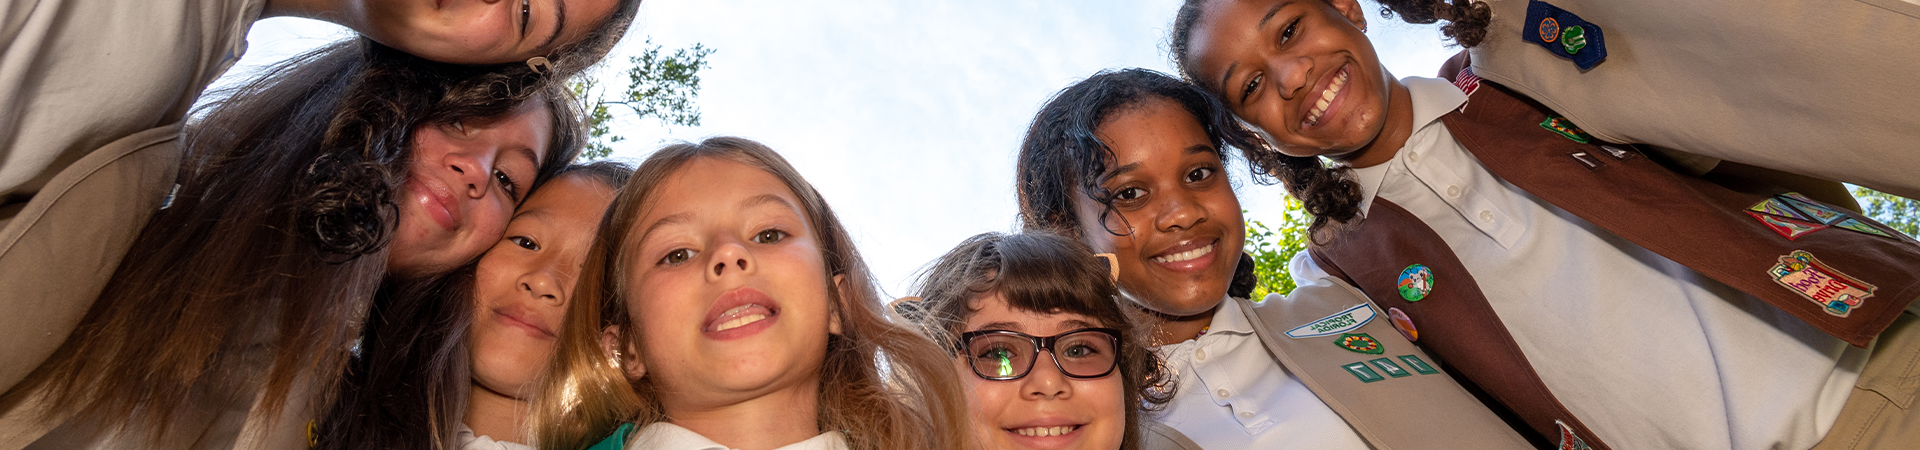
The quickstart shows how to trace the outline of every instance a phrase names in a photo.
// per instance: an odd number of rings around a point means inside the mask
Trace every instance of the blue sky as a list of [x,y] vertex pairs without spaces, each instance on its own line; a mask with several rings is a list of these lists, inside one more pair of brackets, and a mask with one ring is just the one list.
[[[637,162],[664,142],[730,134],[758,140],[781,152],[821,191],[849,227],[888,295],[906,295],[915,271],[967,237],[982,232],[1016,229],[1012,162],[1028,120],[1053,93],[1104,68],[1143,67],[1173,73],[1164,48],[1177,0],[1027,1],[820,1],[646,0],[633,30],[603,65],[608,73],[620,70],[646,39],[671,50],[699,43],[714,50],[702,75],[701,127],[665,126],[654,120],[616,119],[616,132],[628,138],[615,146],[614,158]],[[1412,25],[1370,14],[1370,34],[1386,66],[1398,76],[1432,76],[1441,62],[1457,50],[1442,43],[1437,27]],[[251,69],[348,36],[345,29],[307,19],[268,19],[253,26],[245,59],[222,80],[251,76]],[[1283,188],[1250,183],[1244,163],[1235,160],[1230,169],[1249,219],[1277,222]]]

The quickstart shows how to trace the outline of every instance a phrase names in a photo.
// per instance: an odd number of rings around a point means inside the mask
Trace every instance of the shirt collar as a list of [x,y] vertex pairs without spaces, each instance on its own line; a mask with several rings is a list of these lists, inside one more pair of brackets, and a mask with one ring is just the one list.
[[1212,335],[1219,333],[1241,335],[1251,335],[1254,331],[1252,325],[1242,312],[1237,300],[1229,296],[1223,300],[1216,310],[1208,327],[1207,334]]
[[[645,426],[633,440],[631,448],[674,450],[732,450],[684,427],[665,422],[657,422]],[[843,435],[836,431],[828,431],[809,439],[781,447],[776,450],[846,450],[847,446]]]
[[[1469,97],[1453,84],[1442,79],[1419,77],[1407,77],[1400,80],[1408,89],[1413,115],[1412,127],[1415,134],[1440,121],[1441,117],[1464,105]],[[1366,168],[1354,168],[1350,175],[1360,189],[1361,199],[1358,209],[1360,217],[1365,217],[1385,178],[1389,167],[1402,162],[1407,150],[1404,146],[1387,162]]]

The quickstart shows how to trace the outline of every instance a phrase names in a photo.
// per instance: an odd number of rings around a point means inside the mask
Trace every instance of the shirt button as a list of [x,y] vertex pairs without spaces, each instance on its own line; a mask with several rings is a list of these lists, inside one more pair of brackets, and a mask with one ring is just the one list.
[[1491,222],[1494,220],[1494,216],[1492,212],[1487,210],[1482,210],[1484,211],[1480,211],[1478,216],[1481,221],[1486,222]]
[[1195,359],[1198,361],[1205,361],[1207,357],[1207,352],[1203,349],[1197,349],[1194,354]]
[[1420,155],[1417,153],[1409,152],[1408,156],[1409,163],[1410,162],[1418,163],[1420,159]]
[[1229,390],[1222,388],[1223,389],[1218,389],[1215,393],[1217,397],[1223,399],[1228,398],[1231,394]]
[[1452,197],[1459,197],[1461,194],[1461,188],[1458,186],[1449,186],[1446,192],[1447,196]]
[[1239,416],[1243,418],[1249,418],[1253,417],[1254,413],[1245,411],[1238,413]]

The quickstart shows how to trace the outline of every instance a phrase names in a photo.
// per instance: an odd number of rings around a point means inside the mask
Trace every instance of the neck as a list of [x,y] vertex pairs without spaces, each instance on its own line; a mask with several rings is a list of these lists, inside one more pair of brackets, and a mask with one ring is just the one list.
[[740,450],[768,450],[796,443],[821,434],[818,423],[818,397],[819,381],[816,377],[799,383],[795,386],[733,404],[707,406],[673,405],[680,402],[665,402],[663,406],[671,422],[727,447]]
[[1213,316],[1218,309],[1218,305],[1205,312],[1188,316],[1174,316],[1147,309],[1142,308],[1153,330],[1150,334],[1150,345],[1156,347],[1198,338],[1201,332],[1209,327]]
[[469,397],[463,422],[474,431],[477,436],[487,436],[497,441],[505,441],[523,443],[531,443],[524,421],[530,406],[527,402],[501,394],[475,383],[469,392]]
[[1412,132],[1412,109],[1409,91],[1400,81],[1387,76],[1390,93],[1388,110],[1382,129],[1375,139],[1359,149],[1333,158],[1355,168],[1368,167],[1384,163],[1391,159],[1405,144]]
[[263,9],[262,17],[297,17],[330,22],[357,30],[364,30],[365,9],[361,2],[346,0],[268,0]]

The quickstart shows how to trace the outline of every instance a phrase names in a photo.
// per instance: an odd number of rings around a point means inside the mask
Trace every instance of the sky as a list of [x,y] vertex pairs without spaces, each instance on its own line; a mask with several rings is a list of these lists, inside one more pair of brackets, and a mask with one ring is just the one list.
[[[1027,124],[1041,105],[1059,90],[1102,69],[1140,67],[1175,73],[1164,47],[1178,0],[916,1],[845,0],[827,1],[646,0],[626,38],[602,64],[603,85],[621,85],[612,77],[649,41],[670,50],[699,44],[714,50],[701,73],[700,127],[669,126],[653,119],[615,118],[615,132],[628,138],[614,145],[613,158],[636,163],[665,143],[727,134],[763,142],[784,155],[823,195],[847,225],[885,292],[892,296],[907,296],[915,272],[969,236],[988,231],[1017,232],[1013,163]],[[1443,43],[1437,27],[1379,18],[1375,3],[1362,1],[1369,11],[1369,33],[1386,67],[1397,76],[1433,76],[1440,64],[1459,49]],[[216,86],[251,77],[253,69],[351,35],[329,23],[277,17],[257,22],[249,33],[247,54]],[[1248,219],[1279,223],[1284,189],[1251,182],[1243,160],[1228,164]]]

